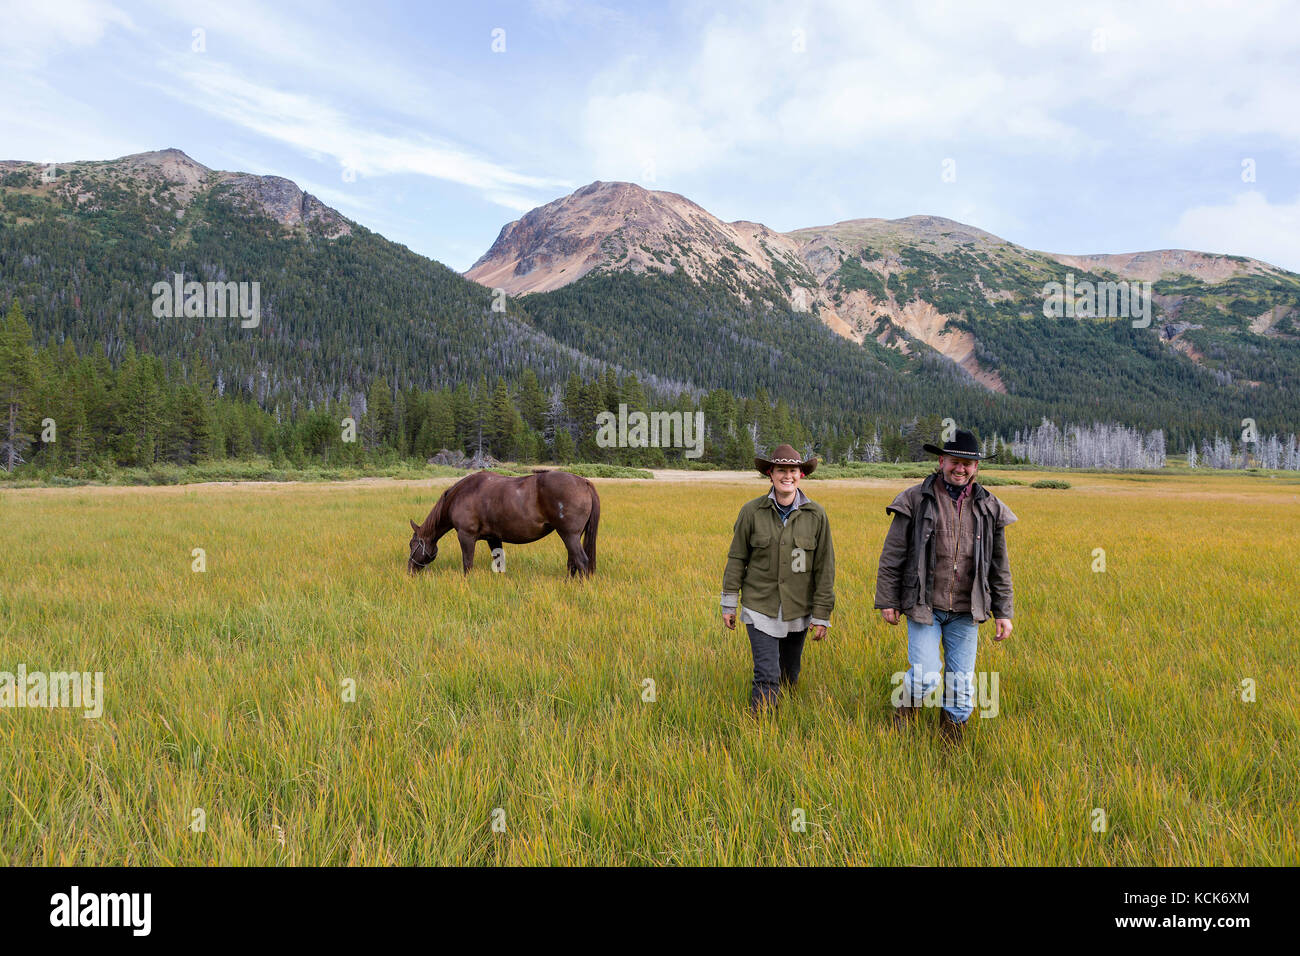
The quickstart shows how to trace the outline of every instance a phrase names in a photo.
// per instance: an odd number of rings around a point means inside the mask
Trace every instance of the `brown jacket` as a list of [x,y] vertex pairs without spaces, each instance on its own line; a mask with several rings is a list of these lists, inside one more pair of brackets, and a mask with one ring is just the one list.
[[[898,608],[917,624],[932,624],[935,603],[936,553],[934,538],[937,522],[937,494],[944,494],[937,471],[920,483],[902,491],[885,510],[894,516],[882,550],[878,571],[875,605],[877,609]],[[972,509],[974,573],[969,596],[969,610],[976,623],[995,618],[1012,618],[1014,607],[1012,580],[1004,533],[1005,526],[1019,519],[1007,506],[977,482],[963,507]]]

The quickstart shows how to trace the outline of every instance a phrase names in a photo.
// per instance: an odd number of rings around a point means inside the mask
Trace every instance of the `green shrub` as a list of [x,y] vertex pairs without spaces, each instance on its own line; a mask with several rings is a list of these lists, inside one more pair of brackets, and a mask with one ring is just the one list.
[[587,478],[623,478],[654,479],[653,473],[647,470],[630,467],[599,463],[578,463],[558,469]]

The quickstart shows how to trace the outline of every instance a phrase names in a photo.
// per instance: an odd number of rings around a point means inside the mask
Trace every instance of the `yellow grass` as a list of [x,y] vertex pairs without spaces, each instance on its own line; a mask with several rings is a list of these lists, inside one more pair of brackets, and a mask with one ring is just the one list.
[[[0,491],[0,671],[103,671],[106,702],[101,720],[65,710],[0,709],[0,859],[15,864],[1296,864],[1300,750],[1295,648],[1300,635],[1300,482],[1240,476],[1076,476],[1070,490],[994,488],[1022,519],[1008,531],[1017,595],[1016,634],[999,647],[985,624],[977,668],[999,672],[1000,715],[972,721],[965,750],[945,752],[932,719],[900,738],[887,727],[891,676],[906,667],[904,627],[887,628],[872,609],[876,560],[887,522],[883,507],[908,481],[807,482],[804,489],[829,510],[836,543],[838,606],[827,642],[807,645],[802,686],[773,719],[755,723],[744,714],[751,665],[744,632],[721,629],[716,598],[732,523],[740,504],[763,491],[762,481],[603,482],[598,576],[583,584],[566,580],[560,540],[507,548],[507,573],[490,574],[486,544],[467,580],[450,537],[432,569],[416,579],[404,573],[407,518],[422,518],[447,482]],[[192,572],[192,548],[206,549],[207,572]],[[1106,573],[1092,572],[1094,547],[1106,549]],[[1257,700],[1242,701],[1244,678],[1255,681]],[[342,700],[347,678],[356,681],[356,702]],[[505,832],[491,829],[495,809],[504,810]],[[207,814],[203,832],[191,828],[196,808]],[[806,830],[791,829],[795,809],[805,812]],[[641,700],[648,678],[658,699]]]

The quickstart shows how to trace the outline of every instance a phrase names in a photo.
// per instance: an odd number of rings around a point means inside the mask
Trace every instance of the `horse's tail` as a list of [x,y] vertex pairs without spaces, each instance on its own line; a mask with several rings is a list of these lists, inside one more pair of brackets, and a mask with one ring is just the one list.
[[598,494],[594,485],[588,480],[588,485],[591,498],[591,510],[583,531],[582,542],[587,564],[587,574],[594,574],[596,566],[596,543],[600,512],[600,503]]

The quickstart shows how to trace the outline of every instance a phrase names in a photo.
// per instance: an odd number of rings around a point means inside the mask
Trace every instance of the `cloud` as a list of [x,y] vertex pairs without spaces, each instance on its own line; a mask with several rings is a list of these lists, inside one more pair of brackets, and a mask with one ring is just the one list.
[[68,47],[86,47],[98,44],[111,25],[134,30],[134,24],[128,15],[105,0],[40,0],[36,2],[17,2],[3,4],[0,14],[0,54],[4,59],[6,71],[30,69],[41,65],[51,53]]
[[603,71],[592,81],[584,114],[584,137],[604,176],[634,175],[650,154],[669,175],[740,164],[742,155],[779,157],[799,151],[820,155],[925,144],[1042,155],[1052,161],[1131,148],[1138,143],[1189,142],[1244,135],[1300,146],[1300,112],[1293,108],[1300,90],[1293,55],[1300,42],[1300,19],[1279,3],[1114,6],[1097,2],[1050,8],[1024,0],[972,4],[927,2],[916,7],[848,0],[792,6],[785,0],[766,0],[732,16],[683,12],[677,35],[687,43],[652,60],[624,58]]
[[1171,242],[1181,248],[1249,256],[1300,273],[1300,194],[1291,203],[1271,204],[1258,190],[1239,194],[1232,202],[1218,205],[1203,205],[1186,210],[1169,233]]
[[151,20],[158,37],[166,37],[164,52],[186,52],[190,48],[192,28],[203,28],[208,57],[242,67],[245,74],[258,75],[272,69],[294,76],[298,82],[322,93],[327,89],[336,97],[383,104],[386,108],[426,119],[448,118],[448,104],[439,104],[435,92],[458,81],[463,91],[469,81],[451,76],[434,64],[423,62],[414,68],[391,55],[390,44],[366,38],[374,36],[364,29],[350,29],[357,12],[348,4],[312,3],[305,7],[288,3],[266,3],[255,0],[190,0],[181,7],[172,0],[149,0],[154,10]]
[[269,86],[249,80],[212,61],[181,58],[163,61],[162,66],[176,77],[179,84],[159,87],[164,91],[240,127],[285,144],[317,160],[336,162],[341,170],[349,169],[366,178],[409,173],[451,182],[476,189],[488,200],[514,210],[531,208],[539,203],[526,196],[528,189],[552,193],[556,187],[572,188],[566,181],[521,173],[448,143],[395,126],[384,132],[373,115],[361,122],[314,97]]

